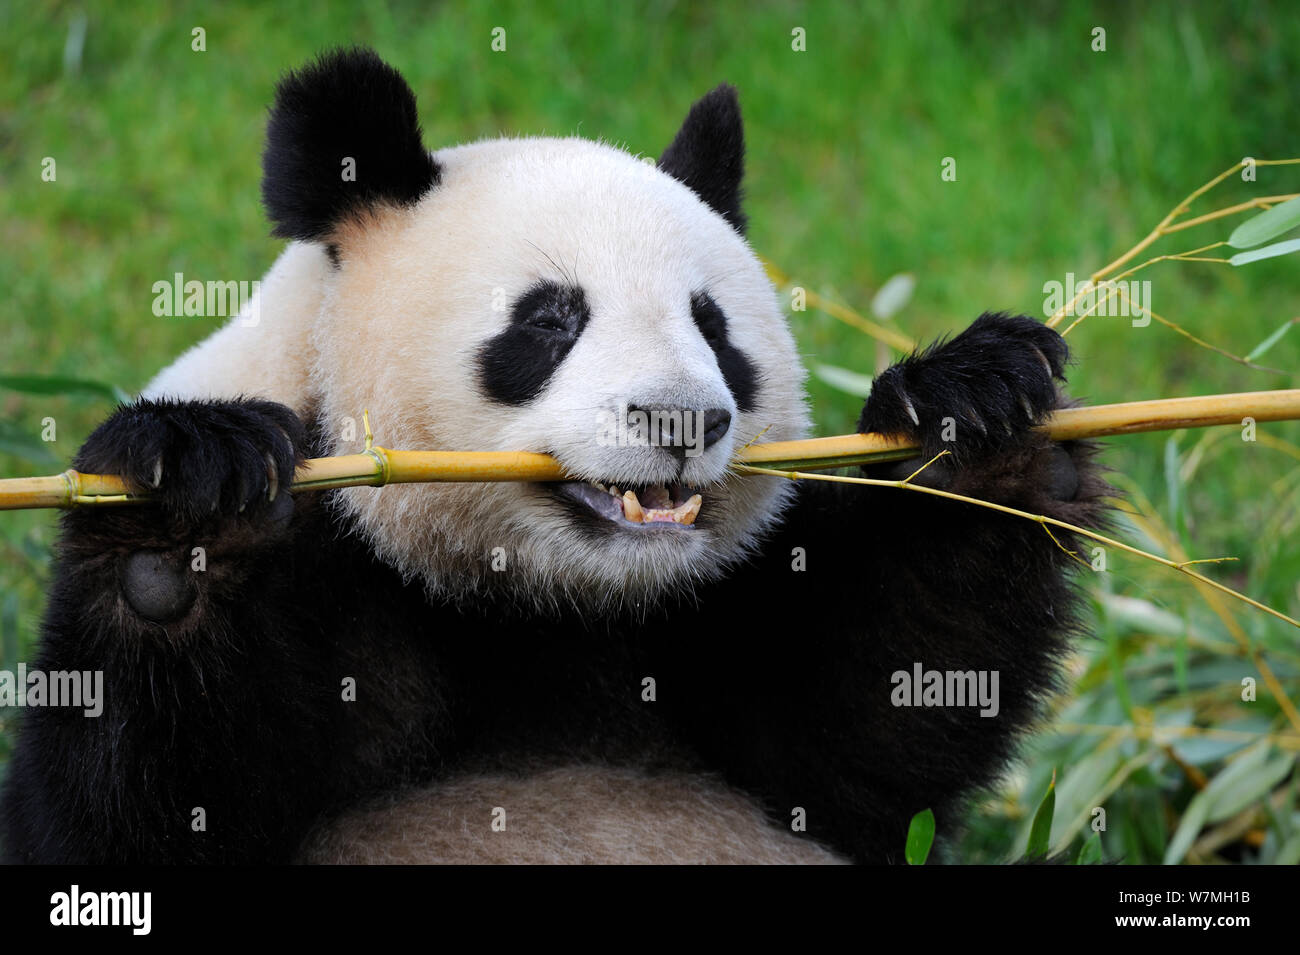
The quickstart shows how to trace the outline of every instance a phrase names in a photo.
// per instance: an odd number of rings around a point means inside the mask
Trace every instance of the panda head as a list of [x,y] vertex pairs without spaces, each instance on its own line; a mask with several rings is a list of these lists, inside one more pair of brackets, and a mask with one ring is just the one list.
[[381,557],[444,596],[463,597],[493,589],[523,602],[641,603],[718,575],[740,560],[779,515],[790,486],[780,479],[735,475],[727,465],[746,442],[797,439],[807,433],[802,367],[774,290],[745,239],[740,199],[744,138],[735,90],[722,85],[697,102],[656,165],[603,143],[576,138],[500,138],[428,153],[422,142],[413,93],[400,75],[368,50],[329,54],[281,82],[269,122],[262,196],[277,235],[320,245],[332,262],[313,336],[316,400],[331,454],[356,453],[360,441],[339,427],[368,407],[378,443],[387,448],[546,452],[556,457],[575,480],[562,483],[446,483],[349,489],[338,496]]

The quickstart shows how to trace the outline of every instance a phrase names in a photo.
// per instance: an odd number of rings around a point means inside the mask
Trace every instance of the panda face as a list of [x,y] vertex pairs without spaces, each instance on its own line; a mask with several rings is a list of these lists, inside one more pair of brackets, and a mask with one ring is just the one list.
[[[384,447],[535,451],[553,454],[576,480],[559,483],[429,484],[350,490],[343,497],[383,556],[447,594],[505,586],[520,595],[566,593],[584,600],[633,600],[716,575],[735,562],[778,515],[789,482],[733,475],[727,467],[738,448],[753,440],[791,440],[807,433],[800,364],[773,289],[740,233],[680,181],[617,149],[584,140],[494,140],[435,153],[441,183],[410,209],[384,211],[336,232],[340,255],[321,325],[319,370],[327,420],[340,420],[367,406]],[[335,453],[353,453],[357,444],[339,441]]]
[[[281,82],[268,127],[262,195],[277,234],[321,245],[331,259],[311,337],[311,389],[334,454],[357,452],[362,441],[347,423],[369,408],[377,443],[388,448],[544,452],[555,456],[574,480],[556,483],[448,483],[347,489],[336,497],[381,557],[443,596],[467,597],[489,590],[526,602],[635,603],[725,572],[778,517],[790,485],[778,479],[736,476],[727,465],[748,441],[802,438],[807,431],[802,369],[772,287],[742,235],[743,134],[736,92],[722,85],[697,102],[656,165],[604,144],[581,139],[497,139],[429,153],[422,146],[414,94],[399,74],[368,50],[331,53]],[[340,181],[340,164],[355,175]]]

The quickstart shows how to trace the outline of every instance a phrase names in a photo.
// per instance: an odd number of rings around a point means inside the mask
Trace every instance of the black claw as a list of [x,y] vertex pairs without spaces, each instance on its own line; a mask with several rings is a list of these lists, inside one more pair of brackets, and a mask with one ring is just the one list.
[[[1026,431],[1049,416],[1060,400],[1053,378],[1062,380],[1069,349],[1057,332],[1028,317],[986,313],[953,339],[941,341],[906,358],[878,377],[859,422],[859,430],[901,435],[918,442],[928,457],[947,449],[959,463],[994,454],[1025,439]],[[945,435],[944,418],[954,421],[956,434]],[[916,411],[921,423],[917,425],[907,410],[909,406]]]
[[194,522],[213,515],[260,517],[270,504],[268,464],[273,467],[279,488],[288,488],[305,443],[305,432],[295,413],[281,404],[257,399],[182,402],[165,400],[143,400],[122,408],[95,431],[79,453],[74,466],[80,471],[122,474],[130,484],[158,499],[164,511],[175,518]]

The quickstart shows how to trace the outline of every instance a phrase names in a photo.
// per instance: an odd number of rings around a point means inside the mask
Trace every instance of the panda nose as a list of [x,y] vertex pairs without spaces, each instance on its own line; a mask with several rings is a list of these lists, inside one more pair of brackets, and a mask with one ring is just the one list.
[[722,409],[712,409],[705,412],[703,418],[703,426],[704,446],[706,450],[724,437],[730,428],[731,420],[731,415],[729,411]]
[[[706,450],[721,440],[729,431],[731,423],[731,413],[724,409],[710,409],[703,411],[677,407],[629,405],[628,410],[629,415],[639,411],[646,416],[650,431],[648,437],[651,445],[662,448],[679,457],[684,456],[687,449],[685,445],[686,434],[699,435],[701,446],[699,450]],[[682,427],[688,419],[694,419],[697,428]]]

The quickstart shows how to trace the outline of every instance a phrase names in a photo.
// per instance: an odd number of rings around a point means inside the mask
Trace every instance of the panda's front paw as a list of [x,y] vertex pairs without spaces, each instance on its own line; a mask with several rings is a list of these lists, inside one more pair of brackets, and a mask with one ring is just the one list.
[[295,413],[279,403],[257,399],[222,401],[141,400],[119,409],[89,437],[73,464],[81,472],[120,474],[134,491],[154,498],[169,521],[186,525],[235,516],[253,519],[277,513],[288,504],[288,491],[305,445],[305,430]]
[[1062,380],[1068,349],[1059,334],[1032,318],[985,313],[957,337],[940,342],[893,365],[877,378],[859,421],[858,431],[902,436],[919,444],[926,459],[947,450],[957,468],[1023,444],[1033,426],[1040,423],[1061,403],[1054,379]]

